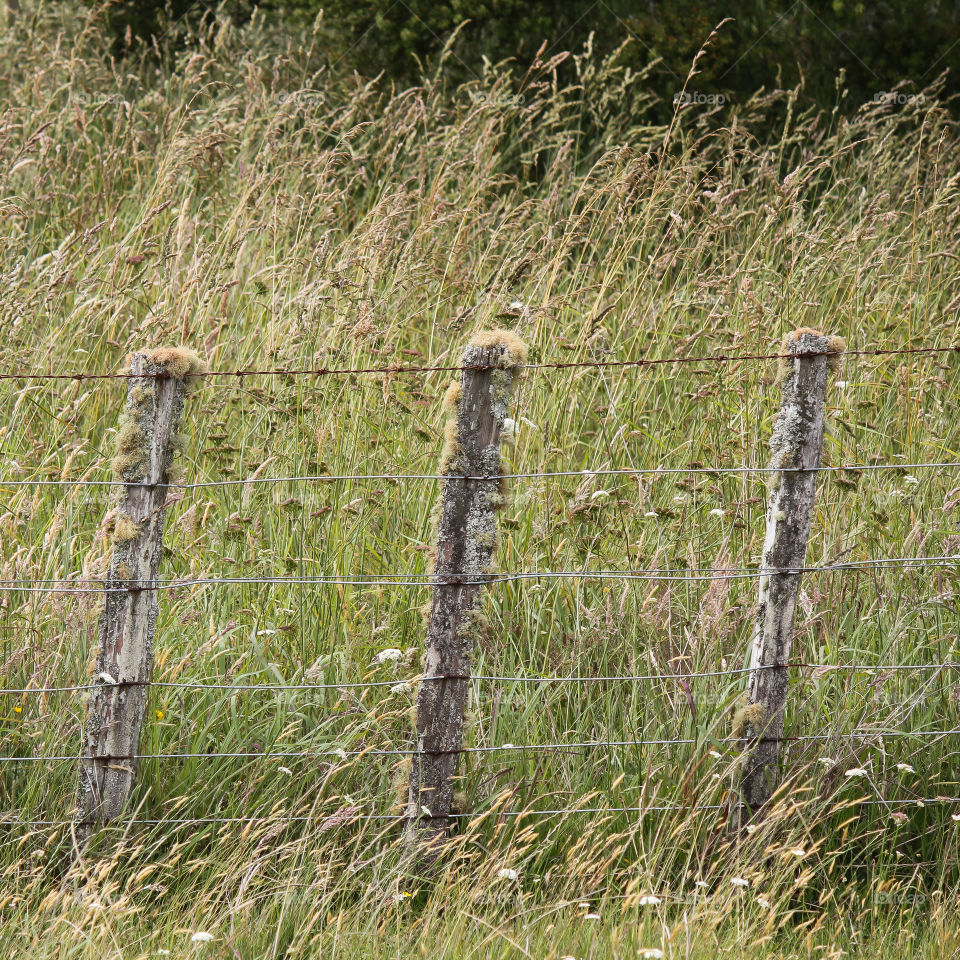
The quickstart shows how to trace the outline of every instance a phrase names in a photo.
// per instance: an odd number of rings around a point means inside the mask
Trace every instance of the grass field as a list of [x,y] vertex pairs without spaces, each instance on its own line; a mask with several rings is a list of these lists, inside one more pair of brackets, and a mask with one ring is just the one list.
[[[957,344],[958,131],[932,89],[920,100],[823,115],[804,110],[798,91],[763,92],[747,104],[681,110],[669,128],[644,124],[642,80],[584,57],[578,87],[559,88],[550,62],[512,73],[500,68],[455,91],[436,80],[393,94],[359,80],[312,73],[309,40],[220,26],[162,69],[148,56],[111,62],[87,5],[23,4],[28,11],[0,36],[0,324],[4,374],[118,372],[136,347],[188,344],[216,370],[455,364],[473,331],[508,326],[528,343],[534,363],[773,352],[795,326],[844,336],[851,350]],[[768,822],[739,845],[730,844],[720,810],[731,790],[738,757],[723,740],[745,685],[745,666],[756,581],[662,582],[582,579],[508,582],[490,589],[474,664],[477,674],[609,676],[719,671],[683,690],[677,682],[474,683],[468,738],[471,746],[531,745],[530,750],[469,756],[463,767],[462,809],[475,813],[433,884],[408,879],[394,822],[356,817],[396,812],[404,765],[353,751],[410,746],[412,697],[402,689],[153,690],[142,752],[255,755],[142,761],[133,823],[106,830],[86,856],[70,867],[74,760],[0,763],[0,941],[8,957],[730,957],[957,956],[960,804],[916,800],[960,796],[956,736],[839,736],[851,732],[960,729],[957,671],[828,671],[827,665],[930,664],[960,660],[956,568],[897,568],[806,576],[794,649],[808,667],[794,671],[786,732],[839,735],[786,748],[785,787]],[[777,401],[775,360],[529,371],[516,394],[515,473],[615,468],[763,466]],[[164,592],[156,636],[156,680],[250,684],[404,682],[418,676],[427,590],[413,586],[216,584]],[[207,379],[188,401],[187,480],[437,472],[447,373]],[[426,574],[437,481],[351,480],[191,489],[169,511],[164,577]],[[501,570],[751,567],[760,560],[766,490],[762,473],[518,479],[502,519]],[[108,479],[124,381],[0,380],[0,579],[71,582],[103,575],[109,558],[104,488],[10,485],[18,480]],[[847,357],[828,398],[828,465],[960,460],[957,357],[946,353]],[[899,469],[825,474],[808,555],[809,564],[958,553],[960,485],[955,469]],[[7,591],[0,600],[0,663],[8,689],[85,684],[96,636],[98,597]],[[82,693],[4,696],[0,721],[3,757],[72,757],[81,749]],[[543,743],[691,739],[694,745],[543,749]],[[404,651],[400,661],[376,662],[386,647]],[[609,811],[636,804],[682,810]],[[501,818],[526,808],[560,813]]]

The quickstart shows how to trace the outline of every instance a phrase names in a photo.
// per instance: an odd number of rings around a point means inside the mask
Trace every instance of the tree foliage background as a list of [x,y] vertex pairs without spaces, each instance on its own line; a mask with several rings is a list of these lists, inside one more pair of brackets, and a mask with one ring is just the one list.
[[[327,62],[337,67],[406,84],[432,68],[455,31],[443,66],[452,81],[468,80],[482,72],[484,62],[515,58],[521,72],[544,43],[546,57],[565,50],[577,52],[590,42],[596,54],[610,53],[629,41],[619,55],[624,66],[639,69],[656,60],[648,83],[667,105],[681,88],[696,54],[713,29],[724,20],[689,87],[700,94],[744,99],[759,90],[803,84],[808,94],[827,107],[838,97],[841,70],[848,104],[854,106],[904,84],[904,90],[923,88],[947,69],[947,91],[953,91],[960,62],[960,3],[937,0],[777,0],[411,0],[260,0],[263,13],[293,29],[321,36]],[[112,0],[108,18],[120,46],[133,38],[187,30],[207,17],[224,13],[240,21],[252,16],[253,0],[226,0],[219,4],[197,0]]]

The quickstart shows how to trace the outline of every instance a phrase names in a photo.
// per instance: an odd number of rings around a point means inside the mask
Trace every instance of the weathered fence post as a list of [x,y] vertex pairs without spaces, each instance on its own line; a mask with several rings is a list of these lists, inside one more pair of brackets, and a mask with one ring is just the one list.
[[751,647],[751,667],[746,702],[734,719],[733,737],[745,739],[740,771],[741,802],[735,824],[740,827],[766,804],[775,788],[779,750],[788,684],[788,664],[791,654],[796,600],[808,542],[823,447],[825,399],[829,373],[845,347],[842,338],[824,336],[814,330],[800,328],[786,337],[781,353],[793,355],[780,360],[779,383],[783,396],[770,443],[772,455],[765,539],[759,585],[759,605]]
[[460,381],[450,386],[443,405],[449,414],[440,471],[448,477],[443,482],[437,535],[433,594],[428,623],[423,677],[418,690],[416,753],[412,756],[406,817],[408,840],[416,846],[421,868],[430,867],[453,820],[450,816],[454,790],[454,777],[462,744],[464,717],[469,681],[477,600],[481,584],[488,577],[497,539],[495,512],[503,503],[500,448],[514,376],[526,357],[526,346],[509,331],[491,331],[475,335],[464,352]]
[[163,525],[170,484],[178,480],[174,463],[185,396],[191,380],[202,371],[202,363],[193,353],[182,349],[161,349],[136,353],[131,357],[126,404],[118,432],[113,470],[116,479],[125,483],[107,518],[112,532],[113,552],[105,583],[105,599],[99,627],[99,641],[87,711],[78,796],[77,835],[82,844],[97,825],[121,815],[134,783],[141,724],[152,673],[154,629],[158,611],[157,591],[149,587],[158,576],[162,551]]

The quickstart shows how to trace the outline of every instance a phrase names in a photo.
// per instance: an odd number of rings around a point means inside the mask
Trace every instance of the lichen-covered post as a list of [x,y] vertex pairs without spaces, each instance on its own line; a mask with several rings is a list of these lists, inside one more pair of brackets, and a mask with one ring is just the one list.
[[121,815],[131,792],[135,776],[141,725],[152,671],[154,630],[158,611],[157,591],[150,586],[158,577],[162,549],[163,527],[169,486],[179,481],[180,468],[173,462],[181,445],[180,428],[186,392],[204,367],[194,353],[181,349],[161,349],[135,353],[130,360],[127,400],[117,436],[113,476],[123,483],[106,519],[114,547],[105,582],[105,599],[99,627],[99,646],[91,655],[93,688],[88,699],[78,796],[77,835],[82,843],[98,825]]
[[788,685],[788,663],[791,655],[795,607],[811,524],[823,445],[825,398],[829,375],[845,346],[842,338],[823,336],[818,331],[801,328],[790,334],[784,341],[782,353],[793,355],[780,359],[779,382],[783,397],[770,442],[772,453],[765,540],[761,568],[758,611],[751,646],[751,667],[746,702],[734,718],[733,738],[745,740],[740,767],[740,803],[735,825],[741,826],[764,807],[775,788],[779,750]]
[[418,690],[416,751],[412,757],[406,815],[408,840],[416,847],[421,868],[429,867],[450,827],[456,767],[462,747],[464,719],[480,587],[492,572],[491,564],[497,541],[496,511],[504,504],[501,475],[501,442],[513,427],[506,414],[515,375],[526,359],[526,346],[507,330],[476,334],[463,355],[461,379],[449,387],[443,406],[449,415],[440,470],[444,476],[437,531],[433,597],[430,605],[423,676]]

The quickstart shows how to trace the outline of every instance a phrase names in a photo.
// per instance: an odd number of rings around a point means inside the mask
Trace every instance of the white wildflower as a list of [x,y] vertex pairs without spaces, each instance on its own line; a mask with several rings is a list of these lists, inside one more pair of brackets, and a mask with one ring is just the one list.
[[914,768],[910,764],[906,763],[898,763],[896,766],[897,769],[903,772],[915,773]]
[[591,496],[591,500],[597,499],[599,497],[609,497],[609,491],[600,489],[602,490],[593,491],[595,492]]
[[390,694],[401,694],[409,692],[411,689],[411,684],[408,682],[401,682],[390,687],[389,690]]
[[402,651],[397,648],[387,648],[378,652],[374,658],[375,663],[395,662],[401,659],[403,655]]
[[213,941],[214,939],[213,935],[207,932],[201,931],[191,934],[191,942],[198,943],[205,943]]
[[701,880],[696,880],[694,885],[699,888],[704,888],[704,889],[708,887],[708,882]]
[[951,819],[956,822],[960,822],[960,814],[951,814]]
[[658,905],[662,902],[660,898],[654,895],[644,895],[638,899],[638,905],[643,906],[654,906]]
[[759,905],[765,909],[770,909],[771,905],[770,901],[765,898],[761,897],[757,897],[756,901]]
[[285,774],[289,776],[293,775],[292,769],[282,766],[278,767],[278,771]]
[[720,508],[715,508],[709,511],[709,515],[712,516],[722,517],[725,515],[725,511]]
[[583,919],[590,920],[600,920],[602,915],[595,913],[588,913],[584,915]]
[[664,951],[658,948],[639,948],[637,955],[645,960],[661,960],[665,956]]
[[841,390],[846,388],[849,385],[847,381],[842,380],[838,380],[836,383],[836,387]]
[[657,518],[658,514],[654,511],[647,511],[649,512],[645,512],[644,516],[648,518]]
[[846,770],[844,776],[850,778],[864,776],[868,776],[868,771],[863,768],[853,768]]
[[832,766],[835,762],[832,758],[826,757],[821,757],[818,762],[828,766]]
[[748,824],[745,829],[748,834],[752,834],[760,828],[755,824]]
[[722,754],[718,751],[712,749],[708,752],[710,756],[716,759],[722,758]]
[[501,868],[497,874],[497,878],[511,881],[515,881],[518,879],[519,875],[516,870],[509,868]]
[[346,760],[348,755],[346,751],[342,748],[336,748],[331,752],[342,760]]
[[791,849],[790,852],[793,856],[799,857],[803,857],[807,854],[804,848],[798,848]]
[[917,485],[921,482],[919,480],[916,476],[910,475],[904,475],[903,480],[904,484],[911,485]]
[[738,877],[730,878],[730,883],[735,886],[740,888],[744,888],[749,887],[750,883],[749,880],[742,878]]

